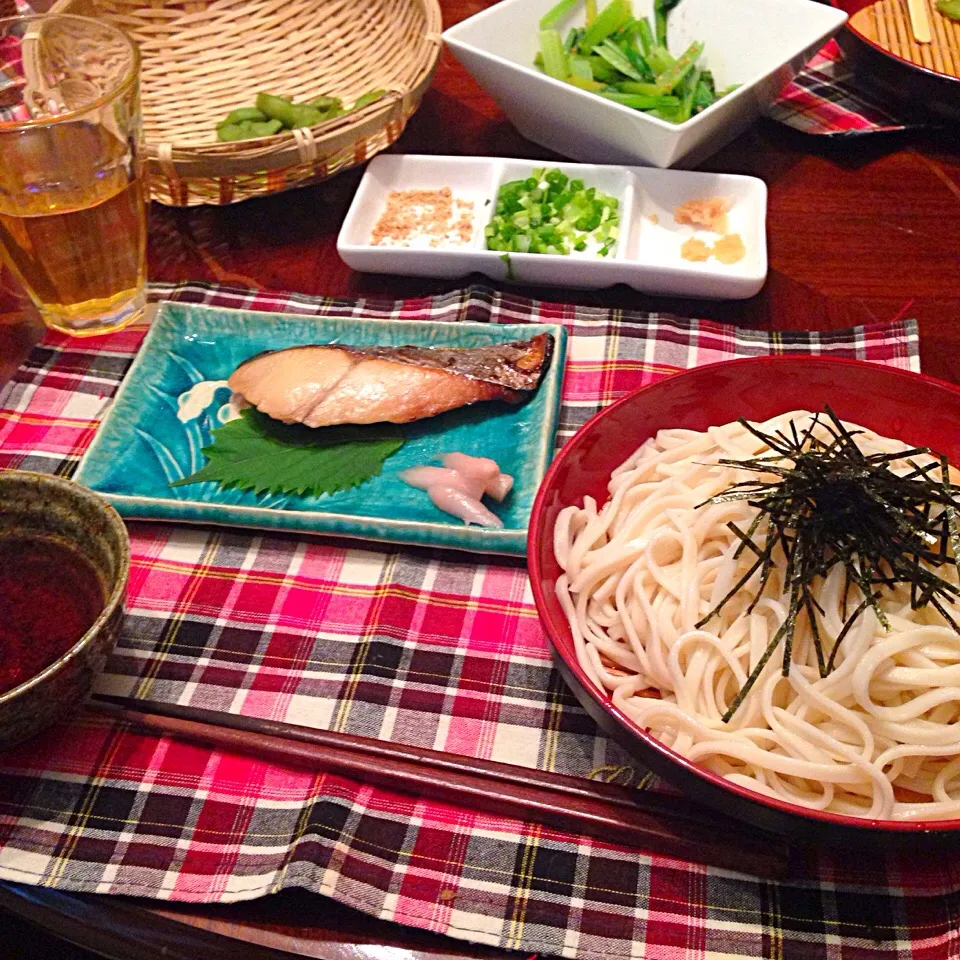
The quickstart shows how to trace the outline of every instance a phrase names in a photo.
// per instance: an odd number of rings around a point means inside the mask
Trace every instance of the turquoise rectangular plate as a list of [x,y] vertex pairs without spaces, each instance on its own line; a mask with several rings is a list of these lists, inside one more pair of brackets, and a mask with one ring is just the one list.
[[[162,304],[139,352],[73,479],[103,495],[124,517],[314,533],[491,553],[524,555],[531,505],[553,453],[565,356],[565,332],[560,325],[461,323],[312,317],[234,310],[170,302]],[[174,488],[169,484],[194,472],[206,462],[200,449],[210,443],[218,412],[231,395],[226,387],[219,388],[194,409],[200,416],[181,420],[181,399],[200,381],[224,381],[242,361],[264,350],[319,343],[477,347],[529,338],[544,331],[553,334],[555,348],[551,363],[534,397],[526,405],[480,404],[403,426],[407,443],[384,463],[382,474],[351,490],[323,496],[265,495],[222,489],[212,481]],[[516,482],[504,503],[490,505],[505,523],[502,531],[468,525],[436,509],[424,492],[404,484],[396,475],[405,468],[437,462],[442,453],[456,451],[493,458]]]

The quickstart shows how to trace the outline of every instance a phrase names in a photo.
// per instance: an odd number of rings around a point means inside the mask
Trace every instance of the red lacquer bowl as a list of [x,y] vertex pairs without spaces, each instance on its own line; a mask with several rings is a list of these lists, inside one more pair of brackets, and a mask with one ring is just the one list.
[[870,6],[875,0],[829,0],[831,5],[847,13],[850,18],[837,36],[837,41],[850,63],[859,83],[876,90],[893,105],[903,112],[905,119],[960,123],[960,79],[922,66],[901,57],[885,49],[859,29],[857,14],[863,9]]
[[932,378],[862,361],[805,357],[762,357],[714,364],[677,374],[625,396],[593,417],[562,449],[548,471],[534,503],[528,544],[528,563],[536,605],[552,646],[556,664],[586,711],[598,725],[657,774],[695,798],[760,827],[802,839],[914,843],[923,836],[960,839],[960,820],[915,822],[864,819],[816,811],[766,797],[731,783],[683,758],[637,726],[604,695],[597,693],[577,661],[569,626],[553,589],[561,571],[552,553],[553,529],[559,510],[590,495],[602,504],[608,499],[607,484],[611,471],[660,428],[681,427],[699,430],[743,417],[759,421],[793,409],[821,410],[826,403],[842,418],[915,445],[926,445],[946,455],[952,463],[960,463],[960,388]]

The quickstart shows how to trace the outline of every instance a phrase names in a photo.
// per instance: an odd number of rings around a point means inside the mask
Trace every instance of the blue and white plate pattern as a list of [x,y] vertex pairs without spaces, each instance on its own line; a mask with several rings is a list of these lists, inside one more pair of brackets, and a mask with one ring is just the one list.
[[[124,517],[318,533],[483,552],[524,555],[531,504],[553,452],[565,356],[565,331],[559,325],[458,323],[294,316],[163,302],[139,352],[75,475],[76,480],[106,497]],[[201,450],[212,442],[212,434],[232,413],[226,379],[242,361],[265,350],[315,343],[477,347],[529,338],[544,331],[553,334],[555,348],[551,363],[536,394],[526,405],[480,404],[403,426],[407,443],[384,463],[382,474],[353,489],[323,496],[263,495],[223,489],[211,482],[171,488],[171,483],[198,470],[206,462]],[[396,474],[410,467],[438,462],[440,454],[455,451],[492,457],[516,482],[504,503],[490,505],[505,523],[502,531],[467,525],[435,508],[424,492],[405,485]]]

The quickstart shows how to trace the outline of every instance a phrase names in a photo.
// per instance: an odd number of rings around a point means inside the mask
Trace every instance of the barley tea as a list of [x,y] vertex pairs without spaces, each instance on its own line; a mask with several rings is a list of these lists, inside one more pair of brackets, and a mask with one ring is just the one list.
[[[0,21],[0,35],[19,37],[22,56],[19,74],[14,74],[22,99],[7,122],[0,121],[0,255],[31,296],[47,326],[81,336],[102,333],[130,323],[142,315],[146,274],[146,207],[142,166],[138,153],[140,122],[136,50],[123,34],[104,24],[73,17],[46,17]],[[31,31],[22,24],[40,23]]]

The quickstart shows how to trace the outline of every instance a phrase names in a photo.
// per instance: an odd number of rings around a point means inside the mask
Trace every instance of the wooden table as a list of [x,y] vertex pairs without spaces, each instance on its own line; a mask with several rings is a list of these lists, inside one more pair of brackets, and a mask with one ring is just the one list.
[[[726,303],[654,299],[621,287],[589,293],[541,289],[520,291],[544,298],[667,311],[771,330],[829,329],[911,316],[920,323],[922,367],[927,373],[960,383],[960,156],[950,150],[949,133],[833,141],[801,135],[763,121],[705,164],[711,170],[757,175],[768,183],[770,276],[763,291],[752,300]],[[369,919],[327,900],[295,891],[235,907],[179,908],[0,884],[0,929],[8,924],[5,909],[88,948],[114,958],[265,958],[269,957],[380,958],[388,946],[395,958],[494,957],[507,955]],[[336,236],[361,174],[353,170],[321,186],[227,208],[177,210],[154,206],[151,216],[150,275],[153,280],[199,279],[312,294],[401,297],[437,293],[466,283],[354,274],[335,254]],[[551,154],[521,138],[488,97],[446,53],[433,86],[394,151],[549,158]],[[35,316],[9,292],[0,302],[0,381],[8,377],[41,333]],[[17,925],[20,946],[12,954],[25,959],[67,954]],[[489,6],[493,0],[441,0],[447,27]]]

